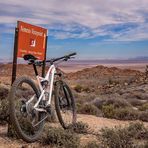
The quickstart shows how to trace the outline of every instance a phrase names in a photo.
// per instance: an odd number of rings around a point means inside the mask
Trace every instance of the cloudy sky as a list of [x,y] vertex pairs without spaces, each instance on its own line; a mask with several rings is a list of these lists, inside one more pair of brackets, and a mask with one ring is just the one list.
[[148,56],[148,0],[81,0],[0,0],[0,59],[5,58],[12,59],[14,36],[14,29],[17,23],[17,20],[21,20],[29,23],[42,26],[48,29],[48,57],[59,56],[72,51],[78,51],[78,59],[100,59],[129,58],[143,56]]

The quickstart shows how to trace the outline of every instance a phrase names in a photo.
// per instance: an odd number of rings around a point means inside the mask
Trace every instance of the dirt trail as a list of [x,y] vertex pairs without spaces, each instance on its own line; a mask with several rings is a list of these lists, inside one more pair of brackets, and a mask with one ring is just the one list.
[[[95,132],[96,133],[102,128],[107,127],[111,128],[117,126],[125,126],[130,122],[128,121],[119,121],[119,120],[103,118],[90,115],[86,115],[78,114],[78,121],[81,121],[88,124],[90,128],[90,130]],[[7,128],[7,126],[0,126],[0,148],[13,148],[11,147],[18,148],[34,148],[43,147],[39,144],[41,143],[36,142],[31,144],[27,144],[27,143],[21,140],[17,140],[11,139],[6,136]],[[95,136],[91,135],[83,135],[81,138],[81,142],[85,141],[86,144],[86,141],[94,140],[95,138]],[[148,127],[148,123],[144,123],[146,127],[147,125]]]
[[105,118],[101,117],[98,117],[90,115],[85,115],[79,114],[78,117],[78,121],[81,121],[88,124],[91,130],[95,130],[93,131],[97,132],[102,128],[106,127],[111,128],[117,126],[124,126],[128,124],[130,122],[128,121],[123,121],[112,119]]
[[[131,122],[136,122],[134,121],[123,121],[114,119],[110,119],[101,117],[98,117],[91,115],[78,114],[77,119],[78,117],[78,121],[81,121],[88,124],[91,129],[98,132],[100,129],[105,127],[112,128],[116,126],[125,126],[129,124]],[[148,127],[148,122],[143,122],[144,125]]]

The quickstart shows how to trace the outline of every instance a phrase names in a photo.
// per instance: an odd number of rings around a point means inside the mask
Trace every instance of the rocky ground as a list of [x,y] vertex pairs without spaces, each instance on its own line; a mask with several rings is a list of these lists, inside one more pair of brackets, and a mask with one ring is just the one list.
[[[93,141],[97,141],[97,137],[93,134],[96,133],[101,129],[106,127],[111,128],[115,127],[116,126],[120,126],[124,127],[128,125],[131,121],[121,121],[113,119],[109,119],[105,118],[97,117],[90,115],[86,115],[78,114],[78,121],[81,121],[88,124],[89,126],[89,128],[90,134],[86,134],[82,135],[82,134],[80,135],[81,139],[81,143],[82,145],[86,145],[88,142]],[[7,127],[6,125],[4,126],[0,126],[0,147],[3,148],[5,147],[10,148],[14,147],[17,148],[36,148],[43,147],[40,143],[41,142],[37,142],[30,144],[29,144],[21,140],[17,140],[12,138],[8,138],[7,135]],[[144,122],[144,125],[148,127],[148,123]],[[61,126],[57,123],[53,123],[58,125],[53,125],[56,126]],[[48,147],[50,147],[50,146],[46,146]]]
[[[97,141],[95,134],[99,132],[99,130],[105,127],[112,128],[119,125],[123,127],[127,126],[130,122],[141,121],[148,129],[148,80],[144,72],[136,71],[138,70],[125,69],[121,69],[114,67],[109,68],[102,66],[97,66],[92,68],[88,68],[74,73],[65,74],[66,81],[69,83],[73,91],[75,97],[78,110],[78,120],[88,124],[90,133],[84,134],[80,134],[81,144],[83,145],[91,141]],[[7,125],[0,125],[0,147],[42,147],[39,141],[32,144],[27,144],[21,140],[17,140],[7,137]],[[0,65],[0,76],[1,74],[0,83],[0,94],[1,100],[5,99],[9,92],[11,81],[11,64],[7,64],[5,65]],[[18,77],[24,74],[33,78],[34,78],[32,71],[32,67],[28,67],[27,65],[19,65],[18,70]],[[61,126],[57,123],[54,123],[54,126]],[[119,112],[121,111],[120,115],[116,113]]]

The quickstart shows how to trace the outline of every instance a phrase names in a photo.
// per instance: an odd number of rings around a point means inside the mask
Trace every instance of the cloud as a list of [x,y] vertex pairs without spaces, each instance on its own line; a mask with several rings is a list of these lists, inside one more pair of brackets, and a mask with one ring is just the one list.
[[8,0],[6,1],[0,1],[0,25],[4,27],[3,32],[12,32],[17,20],[21,20],[29,22],[35,24],[41,25],[49,29],[49,35],[54,37],[58,39],[77,38],[85,39],[99,37],[103,37],[108,40],[121,40],[125,41],[128,40],[132,41],[139,40],[148,40],[148,7],[148,0],[126,0],[122,1],[116,0],[111,0],[107,1],[101,0],[68,0],[61,0],[63,1],[57,0],[27,0],[23,1],[17,0]]

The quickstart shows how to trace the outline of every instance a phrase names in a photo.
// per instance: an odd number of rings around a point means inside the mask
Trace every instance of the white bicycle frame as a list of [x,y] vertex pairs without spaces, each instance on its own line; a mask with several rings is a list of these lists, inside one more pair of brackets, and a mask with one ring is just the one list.
[[[38,108],[38,106],[40,102],[43,98],[43,100],[47,99],[45,97],[45,90],[42,85],[41,82],[45,82],[44,81],[48,82],[49,88],[49,93],[48,91],[49,95],[46,106],[50,105],[51,103],[52,94],[53,90],[54,79],[56,71],[56,69],[53,63],[48,70],[47,74],[46,74],[45,78],[38,76],[38,75],[36,76],[39,88],[41,93],[39,98],[37,102],[35,103],[34,108],[35,110],[40,111],[44,111],[46,110],[42,108]],[[35,95],[29,99],[26,104],[28,104],[34,100],[35,96]]]

